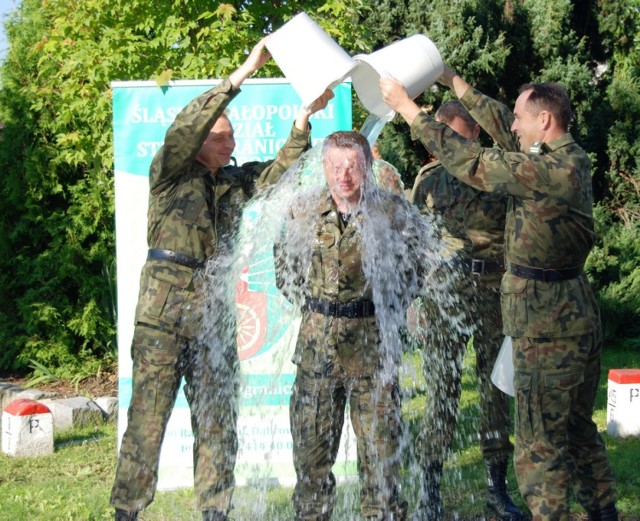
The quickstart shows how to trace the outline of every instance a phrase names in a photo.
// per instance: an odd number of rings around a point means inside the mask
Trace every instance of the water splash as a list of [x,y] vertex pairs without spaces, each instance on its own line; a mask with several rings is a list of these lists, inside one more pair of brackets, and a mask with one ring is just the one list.
[[[431,323],[446,324],[447,328],[468,334],[463,307],[452,289],[461,273],[449,266],[447,248],[439,236],[439,221],[432,216],[421,215],[417,209],[400,197],[395,198],[393,207],[389,207],[389,196],[381,193],[372,174],[364,182],[359,210],[366,216],[359,231],[364,246],[363,269],[371,287],[375,308],[390,310],[376,315],[384,359],[380,378],[390,380],[399,371],[402,376],[417,380],[414,367],[403,363],[405,311],[419,292],[430,301]],[[305,273],[311,263],[311,253],[317,216],[314,209],[326,186],[321,160],[320,144],[309,151],[286,173],[278,184],[263,191],[252,200],[242,231],[226,243],[235,245],[210,262],[206,271],[207,287],[207,304],[201,339],[219,347],[212,350],[210,363],[216,367],[223,366],[225,356],[229,356],[227,345],[236,336],[236,316],[228,311],[235,309],[236,287],[232,282],[246,277],[246,267],[259,265],[261,277],[267,276],[261,283],[273,290],[274,266],[271,254],[273,246],[280,238],[290,209],[306,218],[295,220],[293,229],[289,227],[285,248],[281,255],[283,262],[298,264],[293,273]],[[272,296],[279,307],[280,315],[269,323],[266,333],[267,343],[277,330],[285,329],[290,348],[268,351],[258,356],[272,368],[260,394],[247,409],[250,414],[265,414],[261,406],[269,402],[270,389],[282,385],[279,378],[290,369],[290,360],[300,318],[300,308],[305,296],[300,279],[293,276],[283,286],[288,301],[276,291]],[[255,464],[249,482],[259,487],[263,499],[251,507],[255,518],[263,518],[266,512],[264,498],[274,481],[265,478],[277,471],[278,462],[271,462],[277,451],[277,419],[265,419],[266,430],[273,426],[272,447],[265,446],[262,465]],[[420,481],[421,476],[411,435],[407,430],[402,441],[407,472]],[[371,143],[376,141],[386,121],[370,115],[361,131]],[[338,506],[336,511],[351,512],[350,516],[342,515],[339,519],[359,519],[356,492],[341,496],[345,504]],[[239,430],[239,459],[247,448],[242,426]],[[246,398],[248,386],[246,379],[241,384],[239,395]]]

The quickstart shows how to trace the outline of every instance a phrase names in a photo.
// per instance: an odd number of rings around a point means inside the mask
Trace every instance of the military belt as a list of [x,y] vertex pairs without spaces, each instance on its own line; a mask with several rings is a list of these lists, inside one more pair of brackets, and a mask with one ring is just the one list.
[[465,272],[468,271],[472,274],[477,275],[482,275],[488,273],[500,273],[504,272],[504,265],[501,263],[496,261],[481,259],[471,259],[469,260],[462,260],[461,265]]
[[507,266],[509,272],[519,277],[527,279],[549,282],[568,280],[576,278],[581,275],[583,268],[581,267],[577,267],[558,269],[535,268],[522,266],[509,262]]
[[169,250],[157,248],[150,248],[148,252],[147,260],[163,260],[168,261],[187,267],[194,269],[200,269],[205,268],[206,262],[192,256]]
[[313,298],[307,298],[305,304],[305,309],[311,311],[320,313],[324,315],[342,318],[361,318],[373,316],[375,313],[374,303],[370,300],[343,302],[325,300]]

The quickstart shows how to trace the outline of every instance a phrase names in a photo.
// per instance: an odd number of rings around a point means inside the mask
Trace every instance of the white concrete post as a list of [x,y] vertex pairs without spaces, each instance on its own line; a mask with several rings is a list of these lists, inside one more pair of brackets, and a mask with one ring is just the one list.
[[29,399],[17,399],[7,405],[2,414],[2,451],[11,456],[36,456],[50,454],[54,452],[53,433],[53,415],[47,406],[37,401]]

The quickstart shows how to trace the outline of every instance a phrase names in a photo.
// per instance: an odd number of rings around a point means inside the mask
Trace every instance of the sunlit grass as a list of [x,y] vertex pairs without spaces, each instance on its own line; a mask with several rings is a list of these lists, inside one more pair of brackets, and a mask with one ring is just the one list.
[[[116,464],[116,429],[113,424],[68,431],[55,436],[56,451],[52,455],[35,458],[15,458],[0,454],[0,521],[39,520],[89,521],[113,519],[113,512],[108,502]],[[477,519],[487,515],[484,506],[485,470],[477,441],[477,393],[472,364],[472,352],[468,351],[465,361],[460,412],[452,455],[445,465],[443,481],[444,502],[451,519]],[[614,438],[606,435],[607,377],[609,368],[640,367],[640,352],[607,349],[603,355],[603,369],[594,418],[604,438],[617,477],[618,505],[624,521],[640,521],[640,437]],[[291,501],[292,488],[287,487],[271,487],[263,489],[252,487],[238,487],[234,496],[233,518],[238,521],[281,521],[294,519]],[[201,519],[200,513],[196,511],[193,491],[188,489],[166,492],[158,492],[154,502],[139,516],[142,521],[176,521]],[[419,355],[407,355],[408,362],[413,368],[403,381],[405,399],[403,413],[408,422],[416,422],[424,409],[426,386],[419,363]],[[339,484],[335,521],[360,520],[358,503],[359,485],[355,482]],[[402,492],[412,507],[416,500],[416,469],[407,469],[402,475]],[[512,469],[509,468],[509,489],[516,502],[522,506]],[[572,518],[579,519],[583,510],[574,502],[572,506]]]

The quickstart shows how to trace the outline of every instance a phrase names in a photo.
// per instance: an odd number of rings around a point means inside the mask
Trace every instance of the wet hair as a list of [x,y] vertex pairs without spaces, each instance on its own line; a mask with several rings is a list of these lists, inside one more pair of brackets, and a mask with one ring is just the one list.
[[344,148],[356,150],[362,154],[365,164],[365,171],[371,171],[374,160],[370,144],[364,136],[358,132],[354,131],[337,131],[327,136],[324,140],[322,148],[322,158],[325,159],[327,151],[334,148]]
[[475,120],[464,106],[459,100],[452,100],[454,101],[449,101],[441,105],[435,113],[434,117],[438,121],[448,124],[457,116],[463,120],[467,124],[469,128],[473,128],[478,124]]
[[569,98],[567,93],[563,86],[557,83],[527,83],[521,86],[518,92],[521,94],[527,91],[531,91],[527,100],[527,105],[534,115],[538,114],[543,110],[549,111],[553,116],[559,126],[565,131],[567,131],[572,118],[572,112]]

